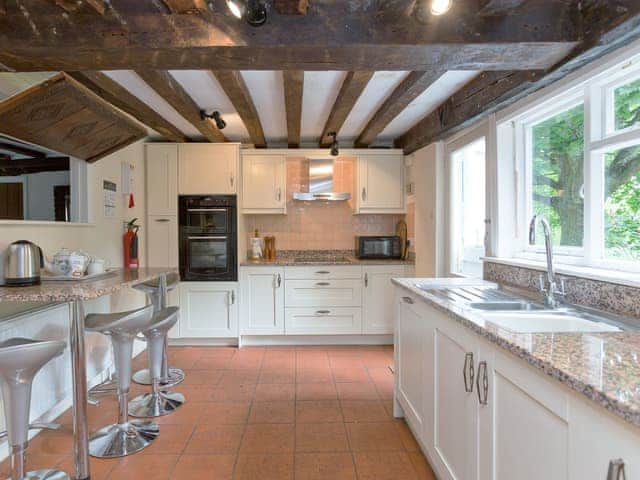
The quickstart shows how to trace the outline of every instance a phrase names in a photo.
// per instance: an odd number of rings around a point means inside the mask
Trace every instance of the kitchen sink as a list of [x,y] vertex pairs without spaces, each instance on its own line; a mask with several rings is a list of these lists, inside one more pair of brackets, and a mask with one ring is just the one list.
[[487,302],[471,302],[468,306],[476,310],[493,311],[523,311],[542,310],[544,307],[540,305],[526,301],[510,301],[494,302],[491,301]]
[[546,311],[534,312],[509,312],[491,313],[483,314],[485,320],[495,325],[517,333],[557,333],[580,332],[618,332],[622,330],[616,326],[575,313],[551,310]]

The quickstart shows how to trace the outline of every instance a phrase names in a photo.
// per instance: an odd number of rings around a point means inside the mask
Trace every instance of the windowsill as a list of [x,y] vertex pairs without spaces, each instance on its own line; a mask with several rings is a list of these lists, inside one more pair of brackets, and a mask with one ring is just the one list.
[[[640,274],[615,270],[588,267],[563,264],[554,264],[555,271],[559,274],[577,277],[632,287],[640,288]],[[510,258],[509,259],[492,257],[484,257],[482,260],[486,262],[525,268],[542,271],[546,271],[546,262],[542,262],[528,259]]]

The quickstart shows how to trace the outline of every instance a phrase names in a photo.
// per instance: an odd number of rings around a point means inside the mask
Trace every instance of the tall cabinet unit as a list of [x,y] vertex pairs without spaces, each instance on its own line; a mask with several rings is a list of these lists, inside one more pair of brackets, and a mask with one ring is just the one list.
[[242,214],[286,214],[286,157],[282,155],[265,155],[247,154],[242,157]]

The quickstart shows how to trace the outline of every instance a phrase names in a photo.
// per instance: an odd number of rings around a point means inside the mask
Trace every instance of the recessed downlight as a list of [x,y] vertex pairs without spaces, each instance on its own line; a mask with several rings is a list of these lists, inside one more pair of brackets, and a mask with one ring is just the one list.
[[452,0],[432,0],[431,5],[431,13],[434,15],[442,15],[446,13],[451,8],[452,4]]

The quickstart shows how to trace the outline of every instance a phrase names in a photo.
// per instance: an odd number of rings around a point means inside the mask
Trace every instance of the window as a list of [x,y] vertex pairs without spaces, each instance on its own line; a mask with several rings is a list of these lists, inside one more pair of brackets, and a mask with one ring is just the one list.
[[450,209],[450,227],[451,273],[465,276],[482,278],[482,263],[481,259],[484,255],[485,220],[486,216],[485,189],[485,173],[486,169],[485,152],[485,139],[481,138],[453,152],[450,157],[451,186]]
[[640,123],[640,79],[636,79],[632,81],[616,87],[613,91],[613,100],[612,104],[614,112],[615,131],[618,131],[633,127]]

